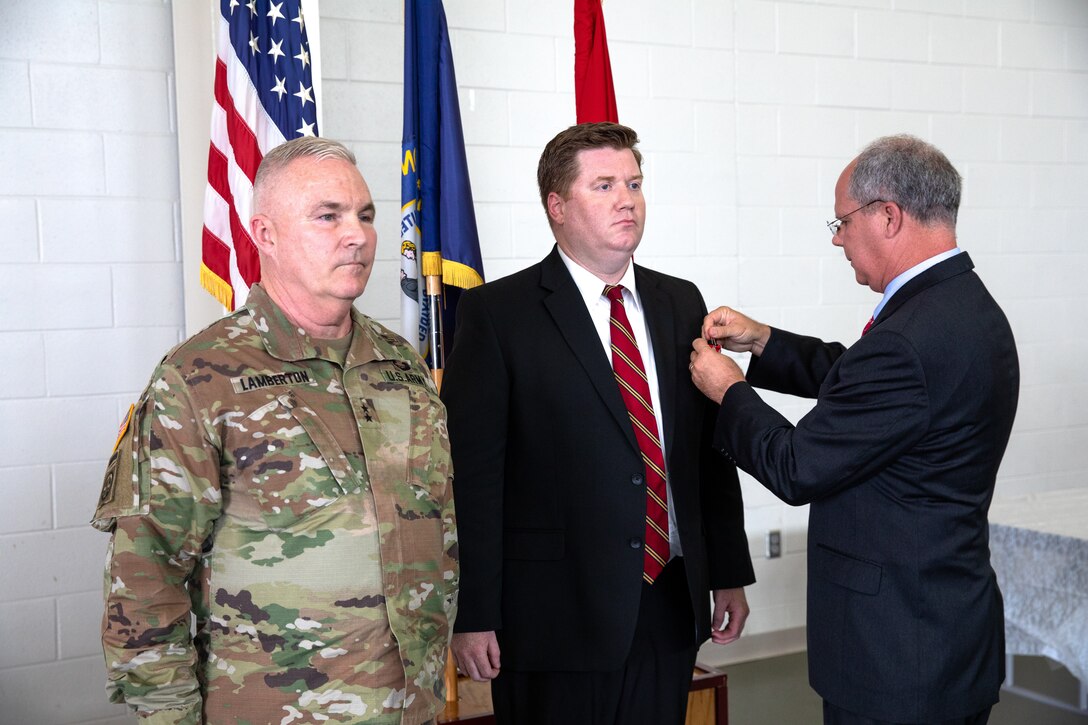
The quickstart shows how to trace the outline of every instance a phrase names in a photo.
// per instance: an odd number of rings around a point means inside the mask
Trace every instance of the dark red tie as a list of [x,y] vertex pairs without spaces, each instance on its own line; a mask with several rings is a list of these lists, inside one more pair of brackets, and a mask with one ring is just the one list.
[[863,328],[862,335],[863,336],[869,332],[872,327],[874,323],[874,318],[870,316],[870,318]]
[[669,559],[669,530],[664,458],[645,369],[623,303],[622,286],[606,285],[604,295],[611,301],[610,330],[612,362],[614,373],[640,449],[646,472],[647,499],[643,579],[652,585]]

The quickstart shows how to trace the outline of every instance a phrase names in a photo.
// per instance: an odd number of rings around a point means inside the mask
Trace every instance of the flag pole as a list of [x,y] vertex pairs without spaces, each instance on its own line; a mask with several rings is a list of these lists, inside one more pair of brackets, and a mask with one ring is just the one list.
[[432,376],[440,392],[444,368],[444,336],[442,306],[442,296],[443,284],[441,275],[425,275],[425,296],[429,311],[429,326],[428,335],[430,350],[430,360]]
[[[437,391],[441,391],[444,369],[444,334],[441,310],[443,284],[441,275],[424,275],[425,286],[424,301],[429,311],[428,339],[430,350],[427,360]],[[452,650],[448,650],[444,671],[445,694],[446,704],[444,712],[446,718],[457,718],[459,710],[458,673]]]
[[[400,285],[403,292],[402,315],[403,332],[426,358],[437,388],[441,388],[445,362],[446,334],[454,345],[456,317],[455,308],[461,291],[484,283],[483,264],[470,184],[450,41],[442,0],[405,0],[405,67],[402,151],[402,232]],[[458,686],[454,658],[449,653],[445,670],[446,714],[457,712]]]

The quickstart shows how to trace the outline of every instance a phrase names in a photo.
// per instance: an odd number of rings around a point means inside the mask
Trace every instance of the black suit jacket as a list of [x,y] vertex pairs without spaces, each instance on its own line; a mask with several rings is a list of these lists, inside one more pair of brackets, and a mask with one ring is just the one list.
[[898,722],[937,721],[972,714],[996,702],[1004,674],[1003,604],[989,559],[987,512],[1016,409],[1019,380],[1017,354],[1008,321],[972,269],[971,259],[964,252],[930,268],[894,294],[870,331],[849,349],[774,329],[762,357],[753,358],[747,378],[752,385],[818,400],[813,410],[793,426],[761,400],[747,383],[733,385],[723,398],[714,444],[789,504],[810,503],[808,562],[808,629],[810,682],[816,691],[836,706],[873,718]]
[[[646,499],[643,462],[608,359],[575,282],[554,250],[538,265],[465,293],[459,303],[456,340],[446,367],[441,395],[448,408],[462,576],[456,632],[497,630],[505,670],[610,670],[620,668],[631,644],[641,595]],[[692,384],[687,368],[691,340],[698,335],[706,306],[694,284],[635,266],[636,281],[654,350],[663,416],[667,466],[697,629],[692,644],[709,636],[709,590],[744,586],[754,581],[743,522],[743,509],[735,467],[723,463],[710,446],[714,409]]]

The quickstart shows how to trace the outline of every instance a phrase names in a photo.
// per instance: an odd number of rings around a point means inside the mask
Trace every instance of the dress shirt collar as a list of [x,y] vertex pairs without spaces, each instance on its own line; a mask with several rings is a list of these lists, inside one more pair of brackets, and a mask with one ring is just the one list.
[[[603,295],[606,283],[565,254],[563,250],[557,246],[559,256],[570,273],[589,310],[603,301],[607,305],[611,305]],[[623,276],[618,283],[624,287],[624,295],[625,305],[630,303],[637,312],[641,313],[641,305],[636,286],[633,259],[628,264]]]

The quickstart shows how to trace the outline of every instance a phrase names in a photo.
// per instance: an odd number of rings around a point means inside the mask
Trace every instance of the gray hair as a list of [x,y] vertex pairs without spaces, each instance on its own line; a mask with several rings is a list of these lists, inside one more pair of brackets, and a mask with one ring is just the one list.
[[253,184],[253,210],[259,209],[259,197],[266,187],[270,185],[275,176],[293,161],[303,158],[312,158],[318,160],[338,159],[357,166],[356,158],[352,151],[339,142],[331,139],[309,136],[305,136],[289,140],[271,149],[263,158],[258,168]]
[[933,145],[911,135],[903,134],[879,138],[867,146],[858,157],[848,185],[848,194],[860,203],[881,200],[895,202],[908,214],[924,225],[941,224],[954,228],[961,196],[962,178],[945,155]]

